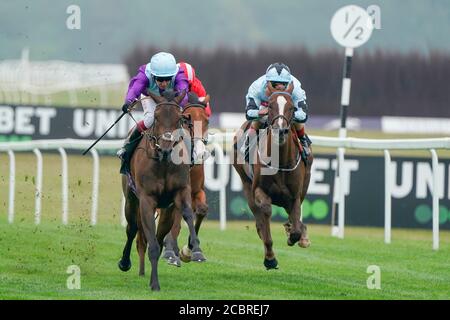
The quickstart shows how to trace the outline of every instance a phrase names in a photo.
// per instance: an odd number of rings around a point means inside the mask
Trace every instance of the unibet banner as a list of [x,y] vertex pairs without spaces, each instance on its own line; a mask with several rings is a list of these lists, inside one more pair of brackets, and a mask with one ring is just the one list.
[[[0,105],[0,141],[73,138],[74,139],[96,139],[101,136],[122,113],[121,109],[108,109],[76,108],[61,107]],[[131,117],[124,117],[121,121],[108,132],[104,139],[121,139],[126,137],[129,129],[135,124]],[[137,120],[142,119],[142,111],[133,112],[133,117]]]
[[[425,228],[431,230],[432,224],[432,171],[431,160],[424,158],[399,158],[392,158],[392,227],[407,228]],[[345,225],[384,227],[384,194],[385,190],[384,171],[384,157],[374,157],[348,156],[345,162],[343,174],[348,176],[349,183],[345,186]],[[227,219],[248,220],[254,221],[253,215],[250,210],[242,190],[242,185],[239,177],[232,166],[224,165],[207,165],[205,169],[205,178],[209,208],[209,219],[219,219],[219,192],[222,188],[226,189]],[[308,193],[302,206],[303,222],[308,223],[331,224],[332,195],[334,179],[334,169],[336,165],[335,155],[317,155],[314,160]],[[450,230],[450,159],[439,159],[439,183],[438,187],[440,228]],[[285,209],[273,206],[272,215],[272,221],[286,221],[288,216]],[[218,170],[225,170],[227,179],[220,179]]]

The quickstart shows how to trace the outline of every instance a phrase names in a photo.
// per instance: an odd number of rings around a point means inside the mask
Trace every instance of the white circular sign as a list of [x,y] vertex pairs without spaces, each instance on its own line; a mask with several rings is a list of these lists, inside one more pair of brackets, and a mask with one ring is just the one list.
[[348,48],[355,48],[362,45],[368,41],[374,28],[372,20],[368,13],[361,7],[353,5],[349,5],[341,8],[334,15],[331,21],[331,32],[335,40],[342,46]]

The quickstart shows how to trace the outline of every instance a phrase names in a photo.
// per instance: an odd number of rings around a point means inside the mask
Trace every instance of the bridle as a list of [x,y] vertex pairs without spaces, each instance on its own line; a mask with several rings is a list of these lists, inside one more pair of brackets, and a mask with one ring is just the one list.
[[[258,148],[257,152],[260,160],[263,165],[271,169],[280,171],[285,172],[291,172],[295,170],[298,166],[301,161],[301,157],[300,152],[297,152],[297,156],[296,163],[293,168],[284,168],[280,167],[276,168],[272,166],[264,161],[262,156],[261,156],[259,148]],[[291,125],[293,121],[293,116],[289,119],[285,116],[280,114],[276,116],[270,121],[266,130],[269,131],[273,130],[273,125],[275,121],[281,118],[282,119],[288,124],[288,130],[290,130]],[[293,95],[288,92],[280,91],[274,91],[269,97],[269,102],[274,94],[280,94],[287,95],[292,101],[292,96]],[[268,107],[270,108],[270,104]]]
[[[168,142],[171,142],[170,148],[168,150],[172,151],[175,146],[183,139],[183,134],[178,135],[178,138],[171,133],[173,132],[164,132],[163,134],[159,135],[154,134],[155,127],[157,122],[156,117],[154,122],[148,131],[144,132],[144,134],[150,143],[151,148],[157,152],[158,156],[149,156],[147,157],[160,160],[164,157],[161,156],[162,149],[160,144],[160,140]],[[162,102],[155,105],[155,114],[157,109],[162,107],[169,106],[176,107],[181,112],[181,106],[174,102]],[[186,119],[181,116],[177,123],[176,129],[179,131],[183,129],[183,125],[186,123]]]
[[[189,115],[188,125],[192,139],[193,142],[197,141],[195,140],[199,140],[202,141],[206,146],[208,142],[208,140],[207,138],[199,137],[195,137],[193,131],[192,132],[193,126],[192,122]],[[188,103],[184,108],[182,112],[182,114],[185,114],[188,109],[193,108],[201,108],[204,110],[206,109],[205,105],[197,103]]]

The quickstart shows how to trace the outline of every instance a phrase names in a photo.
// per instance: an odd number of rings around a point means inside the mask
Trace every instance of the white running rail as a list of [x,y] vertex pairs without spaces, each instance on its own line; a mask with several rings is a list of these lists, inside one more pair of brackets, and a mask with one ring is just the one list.
[[[433,231],[433,250],[439,250],[439,201],[437,189],[440,179],[444,179],[438,175],[438,157],[435,149],[450,149],[450,138],[421,139],[377,140],[353,138],[339,138],[311,136],[315,146],[349,149],[366,149],[383,151],[385,160],[385,177],[391,177],[391,159],[389,150],[399,149],[408,150],[430,150],[432,159],[433,183],[432,193]],[[10,165],[8,222],[13,224],[14,218],[15,174],[15,151],[33,151],[37,158],[37,173],[35,199],[35,223],[39,225],[41,218],[42,172],[42,158],[41,151],[52,150],[58,150],[61,155],[62,163],[62,224],[67,224],[69,220],[68,199],[68,167],[66,149],[79,150],[84,150],[90,146],[93,141],[87,140],[63,139],[59,140],[43,140],[0,143],[0,152],[8,152]],[[100,142],[90,151],[93,158],[93,178],[91,224],[95,225],[97,221],[99,178],[100,165],[97,150],[112,150],[120,148],[123,140],[109,140]],[[235,132],[226,133],[217,133],[210,136],[209,141],[215,149],[217,159],[224,159],[223,146],[231,143]],[[385,198],[385,243],[391,243],[391,190],[390,179],[386,179]],[[344,238],[345,210],[345,196],[339,195],[339,208],[343,208],[339,211],[339,230],[338,234],[340,238]],[[225,188],[220,194],[220,227],[223,231],[226,227],[226,207]],[[340,185],[344,186],[349,181],[340,181]],[[224,166],[220,165],[219,170],[219,177]],[[121,223],[126,224],[122,212]],[[341,153],[341,161],[344,157],[344,153]]]

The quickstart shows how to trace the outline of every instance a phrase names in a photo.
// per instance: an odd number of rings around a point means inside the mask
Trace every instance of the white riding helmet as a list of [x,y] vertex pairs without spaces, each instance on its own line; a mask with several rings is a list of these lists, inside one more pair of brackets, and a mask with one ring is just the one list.
[[289,67],[282,63],[272,63],[267,69],[266,72],[266,81],[278,82],[289,83],[291,82],[292,78]]
[[178,73],[179,67],[176,62],[175,58],[172,54],[164,52],[159,52],[152,57],[150,62],[151,63],[147,64],[145,72],[148,78],[152,76],[157,77],[169,77],[174,76]]

